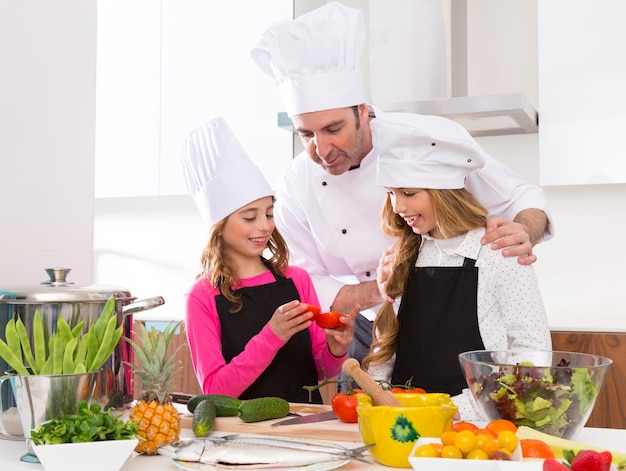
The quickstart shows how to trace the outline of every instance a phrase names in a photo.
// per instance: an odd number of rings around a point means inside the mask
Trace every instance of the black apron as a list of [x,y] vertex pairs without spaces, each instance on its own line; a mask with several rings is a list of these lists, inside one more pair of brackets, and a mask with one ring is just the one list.
[[[227,364],[244,350],[248,341],[262,330],[279,306],[300,297],[293,281],[277,274],[272,270],[277,282],[235,290],[235,294],[241,297],[244,306],[239,312],[233,313],[228,310],[235,305],[222,295],[216,296],[216,305],[221,324],[222,336],[222,353]],[[309,402],[309,392],[302,387],[318,384],[317,372],[312,353],[312,342],[307,328],[292,337],[277,353],[271,364],[265,370],[238,398],[249,399],[258,397],[275,396],[281,397],[290,402]],[[311,402],[322,403],[321,394],[316,389],[312,394]]]
[[474,266],[475,260],[465,258],[464,265],[460,267],[415,267],[411,272],[401,300],[398,315],[400,326],[397,342],[396,360],[392,375],[392,384],[405,384],[410,378],[412,386],[424,388],[428,392],[443,392],[452,395],[459,394],[467,385],[457,356],[460,352],[484,348],[478,325],[477,302],[478,268]]

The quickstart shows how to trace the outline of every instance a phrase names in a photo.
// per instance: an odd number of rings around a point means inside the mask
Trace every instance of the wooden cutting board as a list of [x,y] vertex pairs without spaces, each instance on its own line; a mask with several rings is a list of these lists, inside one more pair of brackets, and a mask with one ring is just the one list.
[[[243,422],[239,417],[220,417],[216,418],[214,430],[222,432],[242,433],[317,439],[356,442],[361,443],[361,437],[356,423],[344,423],[337,419],[307,424],[272,426],[272,424],[292,417],[288,416],[284,418],[252,423]],[[326,405],[304,404],[291,403],[289,412],[307,415],[328,411],[332,408]],[[192,414],[186,411],[181,413],[181,428],[192,428]]]

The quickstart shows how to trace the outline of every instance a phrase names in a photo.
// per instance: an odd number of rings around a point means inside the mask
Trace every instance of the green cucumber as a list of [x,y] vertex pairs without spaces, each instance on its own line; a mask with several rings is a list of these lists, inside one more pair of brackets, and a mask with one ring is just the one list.
[[209,435],[212,430],[215,423],[216,413],[216,406],[211,400],[205,399],[198,404],[193,413],[192,426],[192,431],[196,437],[205,437]]
[[206,400],[210,400],[215,404],[217,417],[237,416],[239,407],[242,403],[242,401],[234,397],[218,394],[200,394],[191,397],[187,403],[187,408],[192,414],[201,401]]
[[284,417],[288,415],[289,411],[289,404],[285,399],[278,397],[262,397],[244,401],[239,408],[239,417],[245,422],[255,422]]

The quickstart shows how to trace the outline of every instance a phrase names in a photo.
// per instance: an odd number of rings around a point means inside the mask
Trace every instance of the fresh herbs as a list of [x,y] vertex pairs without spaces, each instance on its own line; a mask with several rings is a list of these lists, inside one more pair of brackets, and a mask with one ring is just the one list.
[[34,445],[89,442],[99,441],[132,439],[137,437],[137,427],[134,422],[121,420],[119,416],[112,415],[111,411],[103,412],[99,404],[94,403],[89,406],[86,401],[79,401],[76,405],[78,414],[69,414],[60,419],[46,421],[35,429],[31,430],[30,439]]
[[521,363],[516,366],[503,367],[497,372],[493,373],[474,385],[478,389],[477,396],[487,407],[497,410],[501,417],[512,421],[518,426],[527,426],[555,436],[565,436],[567,428],[575,425],[578,421],[586,419],[588,412],[598,393],[597,387],[590,379],[588,367],[568,368],[569,363],[562,359],[557,368],[535,367],[531,364]]

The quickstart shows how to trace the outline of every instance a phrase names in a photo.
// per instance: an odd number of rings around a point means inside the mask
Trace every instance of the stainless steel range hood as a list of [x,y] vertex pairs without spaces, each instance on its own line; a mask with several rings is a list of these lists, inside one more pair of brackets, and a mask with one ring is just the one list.
[[[434,100],[387,104],[377,107],[385,111],[411,112],[421,114],[442,116],[455,121],[464,126],[473,137],[534,133],[538,133],[538,113],[524,95],[520,93],[512,93],[510,94],[503,94],[463,97],[457,97]],[[295,132],[292,121],[285,112],[278,112],[278,126],[290,132]]]
[[524,95],[519,93],[463,97],[455,97],[435,100],[390,104],[379,106],[385,111],[395,111],[412,112],[427,115],[436,115],[445,117],[455,121],[464,126],[473,137],[499,135],[533,133],[538,133],[538,113]]
[[[413,0],[394,0],[393,5],[398,10],[387,16],[380,14],[385,12],[377,8],[389,9],[371,2],[357,2],[369,19],[369,55],[365,61],[364,71],[369,72],[370,100],[373,105],[385,111],[400,111],[442,116],[460,122],[473,137],[531,133],[538,133],[538,112],[523,93],[510,93],[475,96],[468,96],[467,37],[467,0],[430,0],[424,3]],[[397,86],[397,75],[384,75],[390,73],[412,76],[411,85],[419,81],[421,89],[434,92],[417,94],[425,100],[389,101],[385,99],[389,93],[377,93],[383,88],[393,92],[392,88]],[[286,113],[278,113],[278,126],[293,132],[293,125]],[[408,51],[394,63],[388,61],[403,42],[405,52],[411,49],[411,56]],[[426,68],[407,65],[406,57],[411,57],[411,64],[416,62],[432,65]],[[396,44],[392,43],[390,32],[396,35]],[[438,25],[434,30],[428,29],[434,24]],[[428,99],[434,96],[445,98]]]

